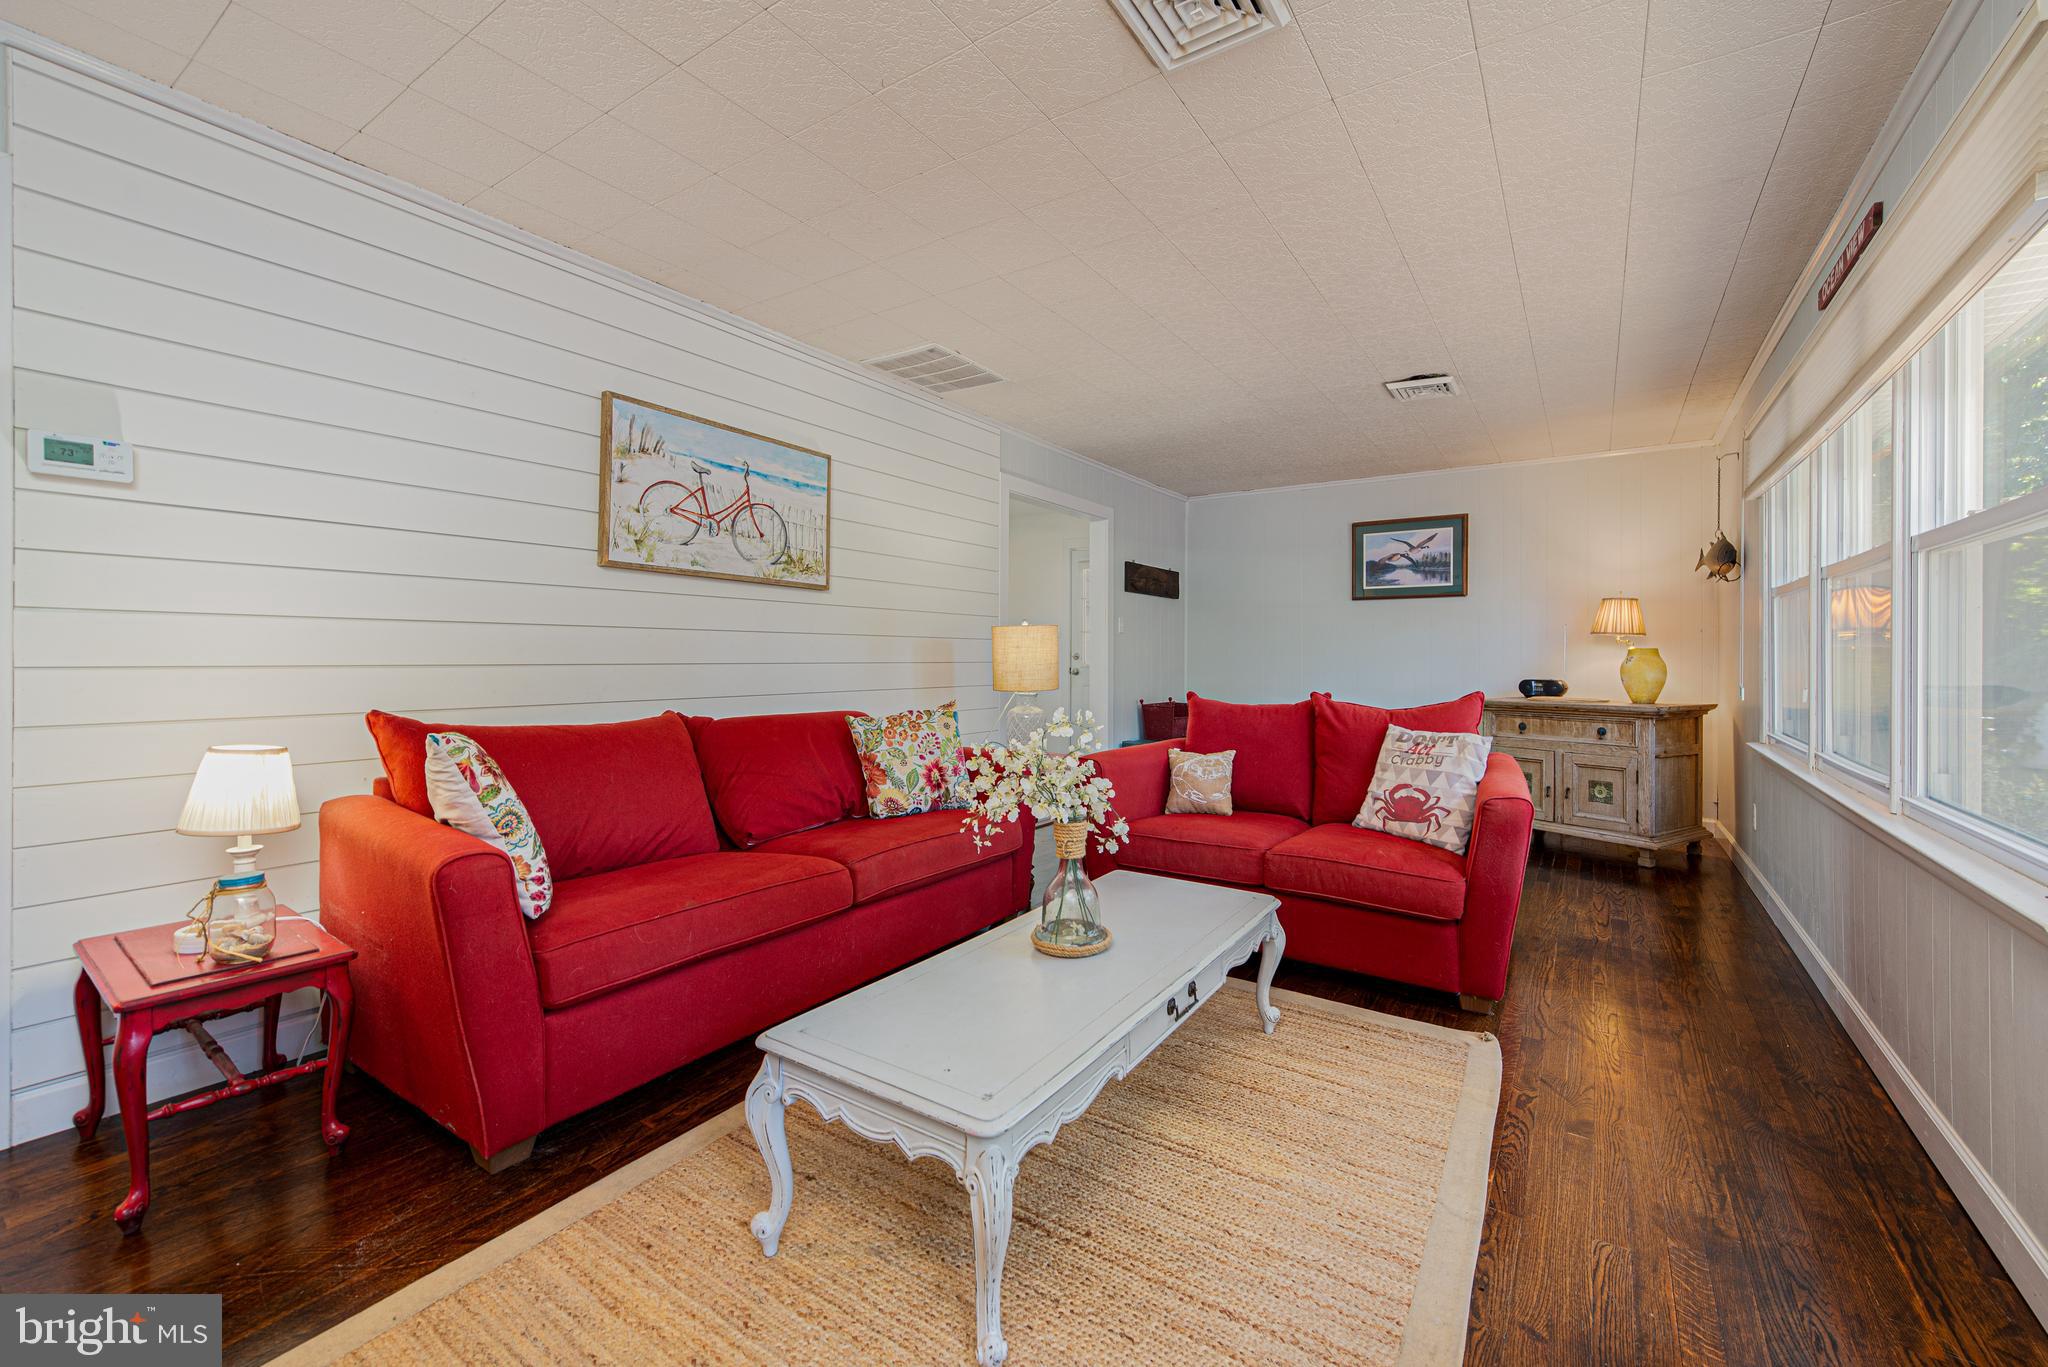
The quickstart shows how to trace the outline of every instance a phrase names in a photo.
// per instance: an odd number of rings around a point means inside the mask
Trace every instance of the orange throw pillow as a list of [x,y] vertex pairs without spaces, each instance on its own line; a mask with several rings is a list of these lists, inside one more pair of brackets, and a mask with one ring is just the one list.
[[1168,814],[1207,814],[1229,816],[1233,811],[1231,789],[1235,750],[1223,750],[1209,755],[1177,749],[1169,750],[1169,788],[1164,810]]

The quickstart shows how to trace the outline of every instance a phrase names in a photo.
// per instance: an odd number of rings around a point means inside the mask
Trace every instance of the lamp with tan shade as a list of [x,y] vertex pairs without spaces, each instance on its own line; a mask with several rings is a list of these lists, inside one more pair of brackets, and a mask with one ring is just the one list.
[[1014,625],[998,625],[992,628],[992,680],[995,691],[1009,695],[999,716],[995,735],[1006,744],[1017,745],[1045,723],[1045,710],[1032,701],[1018,701],[1038,693],[1052,691],[1059,686],[1058,638],[1056,625],[1025,623]]
[[179,834],[236,837],[227,850],[232,860],[232,873],[219,879],[188,913],[192,922],[174,935],[174,946],[180,954],[206,952],[218,964],[256,963],[268,955],[274,940],[275,899],[255,861],[262,847],[253,837],[292,831],[302,823],[288,749],[277,745],[233,744],[210,747],[202,758],[176,828]]
[[1592,627],[1592,635],[1613,636],[1628,649],[1620,669],[1620,678],[1631,701],[1641,704],[1653,703],[1660,694],[1669,673],[1656,647],[1630,645],[1630,638],[1647,634],[1640,599],[1630,596],[1610,596],[1602,599]]

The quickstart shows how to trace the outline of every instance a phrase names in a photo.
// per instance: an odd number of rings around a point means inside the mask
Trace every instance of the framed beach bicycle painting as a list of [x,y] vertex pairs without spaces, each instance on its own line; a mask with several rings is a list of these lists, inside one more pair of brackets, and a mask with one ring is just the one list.
[[601,479],[599,564],[603,565],[820,590],[829,588],[831,458],[823,453],[610,391],[602,395]]
[[1464,596],[1467,592],[1467,514],[1360,521],[1351,525],[1352,572],[1351,598],[1360,600]]

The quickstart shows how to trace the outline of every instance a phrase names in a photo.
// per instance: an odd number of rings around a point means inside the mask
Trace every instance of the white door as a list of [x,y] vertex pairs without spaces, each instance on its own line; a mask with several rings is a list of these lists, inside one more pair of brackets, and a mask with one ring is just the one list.
[[1064,664],[1066,671],[1066,705],[1070,715],[1090,708],[1091,623],[1092,619],[1090,553],[1084,550],[1069,550],[1069,582],[1070,604],[1068,616],[1070,627],[1066,640],[1068,657]]

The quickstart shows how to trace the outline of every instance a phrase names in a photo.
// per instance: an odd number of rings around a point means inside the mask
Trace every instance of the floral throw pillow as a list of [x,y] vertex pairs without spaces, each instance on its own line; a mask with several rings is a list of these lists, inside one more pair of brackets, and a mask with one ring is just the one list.
[[890,817],[969,807],[967,776],[962,757],[956,705],[952,701],[938,708],[913,710],[881,717],[849,716],[847,720],[862,770],[870,817]]
[[1169,751],[1169,786],[1164,812],[1168,814],[1197,814],[1232,815],[1231,782],[1236,750],[1227,750],[1204,754],[1174,748]]
[[552,877],[540,837],[516,792],[487,752],[469,737],[459,732],[431,732],[425,736],[425,780],[435,819],[501,849],[511,862],[518,905],[527,919],[537,919],[549,909],[553,894]]
[[1492,737],[1463,733],[1419,731],[1390,725],[1363,805],[1352,825],[1417,840],[1456,852],[1465,851],[1476,814],[1476,791],[1487,767]]

